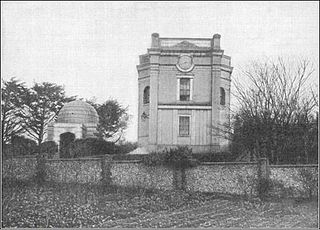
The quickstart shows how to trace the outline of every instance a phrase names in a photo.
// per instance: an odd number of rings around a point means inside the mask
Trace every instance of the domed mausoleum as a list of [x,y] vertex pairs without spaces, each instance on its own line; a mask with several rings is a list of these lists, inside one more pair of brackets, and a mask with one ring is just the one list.
[[47,141],[54,141],[59,143],[60,139],[60,135],[66,133],[73,133],[75,136],[75,138],[82,138],[95,137],[94,133],[95,133],[99,119],[98,115],[94,107],[87,103],[83,101],[79,100],[75,100],[64,105],[60,111],[57,118],[56,122],[49,124],[47,134]]

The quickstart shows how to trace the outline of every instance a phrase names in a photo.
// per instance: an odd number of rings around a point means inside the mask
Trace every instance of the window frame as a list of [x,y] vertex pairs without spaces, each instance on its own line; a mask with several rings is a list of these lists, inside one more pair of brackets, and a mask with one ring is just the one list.
[[[143,91],[143,105],[149,104],[150,102],[150,86],[146,86]],[[146,98],[146,90],[148,90],[148,94]]]
[[218,103],[222,106],[225,106],[226,104],[226,93],[224,88],[222,87],[220,87],[220,103]]
[[[191,135],[191,115],[178,115],[178,136],[181,137],[190,137]],[[188,134],[181,134],[181,131],[180,126],[181,128],[180,118],[188,118]]]
[[[187,75],[181,75],[177,76],[177,101],[186,102],[192,101],[193,99],[193,76]],[[190,90],[189,96],[189,100],[181,100],[180,97],[181,96],[180,93],[181,85],[180,80],[183,79],[189,79],[190,81],[189,86],[190,86],[189,90]]]

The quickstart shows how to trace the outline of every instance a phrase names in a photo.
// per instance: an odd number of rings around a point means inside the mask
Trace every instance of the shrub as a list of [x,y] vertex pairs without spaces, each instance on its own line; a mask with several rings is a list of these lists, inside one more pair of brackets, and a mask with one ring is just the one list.
[[94,138],[87,138],[85,139],[76,139],[70,146],[70,157],[73,158],[82,157],[95,156],[100,155],[111,154],[114,152],[115,148],[114,143],[105,141],[105,140]]
[[176,168],[187,168],[196,165],[196,161],[192,158],[192,150],[190,149],[186,146],[182,147],[175,148],[167,149],[166,149],[160,152],[155,152],[151,153],[148,155],[144,156],[142,160],[145,165],[152,166],[162,165],[167,167]]
[[137,142],[124,142],[126,143],[122,143],[115,145],[115,149],[114,154],[125,154],[130,152],[136,149],[138,146]]
[[285,186],[283,182],[278,180],[271,180],[269,181],[270,185],[270,195],[276,196],[280,198],[284,198],[293,197],[295,192],[295,188],[291,186]]
[[269,195],[273,185],[272,184],[271,180],[269,178],[265,178],[261,177],[263,178],[259,178],[257,182],[257,190],[259,198],[261,198],[262,199],[268,197],[266,196],[270,196]]
[[36,142],[32,140],[22,136],[14,136],[12,139],[11,144],[7,144],[3,146],[3,156],[6,157],[22,156],[29,155],[35,155],[38,151],[38,147]]
[[309,198],[314,197],[312,196],[317,195],[318,189],[318,177],[311,172],[313,171],[303,168],[299,171],[299,181],[302,183],[303,189]]
[[231,162],[235,160],[235,156],[230,152],[209,152],[205,153],[202,153],[192,154],[192,157],[196,159],[201,162]]
[[42,153],[46,153],[50,159],[51,158],[52,158],[55,153],[58,152],[58,145],[53,141],[47,141],[42,143],[41,142],[40,148],[40,152]]

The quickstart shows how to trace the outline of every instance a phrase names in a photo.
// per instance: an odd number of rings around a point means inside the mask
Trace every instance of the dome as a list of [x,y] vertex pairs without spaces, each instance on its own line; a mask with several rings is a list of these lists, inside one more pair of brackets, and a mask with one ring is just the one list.
[[57,123],[73,123],[82,124],[93,123],[97,124],[98,122],[98,115],[94,107],[87,103],[79,100],[75,100],[64,105],[58,114]]

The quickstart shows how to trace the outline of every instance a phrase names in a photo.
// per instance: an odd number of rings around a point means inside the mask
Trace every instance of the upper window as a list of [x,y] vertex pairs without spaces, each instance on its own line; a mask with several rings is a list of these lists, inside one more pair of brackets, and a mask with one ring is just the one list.
[[146,86],[143,93],[143,104],[148,104],[150,101],[150,87],[148,86]]
[[179,116],[179,136],[189,136],[190,134],[190,117],[188,116]]
[[225,92],[224,88],[220,87],[220,105],[225,105]]
[[189,101],[190,99],[190,78],[181,78],[180,81],[180,101]]

